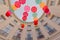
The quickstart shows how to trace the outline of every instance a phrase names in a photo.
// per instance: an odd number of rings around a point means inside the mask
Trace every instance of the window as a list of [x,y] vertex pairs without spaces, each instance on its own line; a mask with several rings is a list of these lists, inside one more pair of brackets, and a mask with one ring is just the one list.
[[[25,40],[33,40],[31,33],[31,31],[27,31],[27,38],[26,36]],[[31,26],[30,24],[29,27]]]
[[31,31],[31,25],[28,25],[27,27],[27,31]]
[[55,5],[55,0],[51,0],[51,1],[50,5],[53,6]]
[[50,35],[56,32],[56,29],[51,26],[47,24],[44,25],[44,26],[48,32],[49,36]]
[[9,33],[13,26],[10,24],[5,27],[7,28],[1,29],[0,30],[0,35],[5,36],[6,37]]
[[56,24],[60,25],[60,17],[53,16],[52,20],[51,18],[52,21],[58,23]]
[[36,30],[37,34],[37,38],[40,39],[40,38],[44,38],[44,35],[41,33],[40,28],[37,28]]
[[13,20],[13,22],[16,26],[17,23],[17,20]]
[[9,33],[13,26],[14,25],[10,24],[6,26],[6,28],[2,29],[7,33]]
[[13,40],[20,40],[21,36],[22,29],[19,28],[16,32],[17,33],[13,36]]
[[4,16],[2,14],[0,17],[0,22],[4,21],[5,20],[6,20]]
[[60,17],[57,17],[56,23],[59,25],[60,25]]
[[60,5],[60,0],[58,1],[58,5]]
[[27,38],[24,40],[33,40],[33,39],[30,33],[28,35],[27,33]]
[[40,22],[42,25],[45,21],[46,20],[41,20]]
[[54,21],[58,20],[57,19],[56,15],[55,17],[54,15],[51,20]]
[[41,23],[45,21],[43,20],[40,21]]

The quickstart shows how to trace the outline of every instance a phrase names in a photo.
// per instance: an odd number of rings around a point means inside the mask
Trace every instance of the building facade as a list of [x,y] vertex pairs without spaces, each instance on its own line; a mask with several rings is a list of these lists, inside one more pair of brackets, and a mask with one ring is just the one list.
[[0,40],[60,40],[60,0],[47,0],[47,4],[51,12],[48,16],[44,14],[42,16],[39,20],[39,22],[38,26],[34,26],[33,22],[29,23],[25,23],[25,27],[26,28],[22,29],[20,24],[22,24],[22,23],[13,13],[12,15],[8,17],[5,15],[6,11],[8,11],[10,7],[10,0],[0,0]]

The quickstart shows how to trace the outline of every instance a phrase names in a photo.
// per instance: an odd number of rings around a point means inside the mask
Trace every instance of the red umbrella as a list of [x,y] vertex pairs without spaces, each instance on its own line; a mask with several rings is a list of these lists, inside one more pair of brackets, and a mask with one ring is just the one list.
[[35,13],[36,11],[37,13],[37,7],[33,6],[31,9],[31,11]]
[[30,6],[26,5],[24,8],[24,10],[25,12],[29,12],[30,10]]
[[21,7],[21,3],[18,1],[16,1],[15,4],[16,7],[19,8]]
[[24,28],[25,25],[23,24],[21,24],[21,28]]
[[7,18],[8,17],[11,16],[11,12],[12,13],[9,9],[6,13]]
[[29,13],[25,12],[24,11],[23,16],[28,16],[28,14]]
[[38,20],[34,20],[34,25],[37,25],[38,24]]
[[28,17],[24,16],[22,17],[23,21],[26,21],[28,19],[26,18]]
[[44,6],[43,11],[47,14],[51,13],[50,12],[48,8],[48,6]]
[[26,0],[19,0],[19,1],[21,4],[25,4],[26,2]]

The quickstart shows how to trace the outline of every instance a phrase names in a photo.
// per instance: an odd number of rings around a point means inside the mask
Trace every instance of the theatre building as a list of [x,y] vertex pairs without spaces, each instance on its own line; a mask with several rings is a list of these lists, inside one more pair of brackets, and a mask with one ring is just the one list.
[[60,40],[60,0],[0,0],[0,40]]

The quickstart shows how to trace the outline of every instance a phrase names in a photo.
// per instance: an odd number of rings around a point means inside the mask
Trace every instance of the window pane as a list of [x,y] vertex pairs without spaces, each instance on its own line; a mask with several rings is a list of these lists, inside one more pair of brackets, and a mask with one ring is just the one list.
[[25,40],[33,40],[31,33],[31,31],[27,31],[27,36]]
[[27,31],[31,31],[31,25],[27,25]]
[[20,40],[21,36],[22,29],[19,28],[16,32],[14,36],[13,35],[13,40]]
[[59,25],[60,25],[60,17],[57,17],[56,23]]
[[48,34],[50,35],[54,33],[55,31],[56,33],[56,29],[51,26],[47,24],[43,26],[47,29],[45,30],[48,30]]
[[17,23],[17,20],[13,20],[13,22],[16,26]]
[[44,36],[41,32],[40,28],[37,28],[36,30],[37,34],[37,38],[40,39],[40,38],[44,38]]
[[53,16],[53,18],[51,20],[54,22],[56,22],[56,24],[60,25],[60,17]]
[[26,40],[33,40],[33,37],[32,39],[31,34],[27,34],[27,36]]
[[1,29],[0,30],[0,35],[4,36],[5,37],[9,34],[7,33]]
[[53,16],[52,21],[54,21],[54,23],[57,19],[57,17],[55,16]]
[[46,20],[40,20],[40,22],[42,25],[45,21]]
[[51,0],[51,1],[50,5],[53,6],[55,5],[55,0]]
[[7,25],[4,29],[0,29],[0,35],[7,37],[7,36],[12,28],[12,25],[8,24],[10,25]]
[[5,20],[6,20],[4,16],[2,14],[0,17],[0,22],[4,21]]
[[13,26],[10,24],[6,26],[7,27],[2,30],[4,31],[6,31],[4,32],[9,33]]

